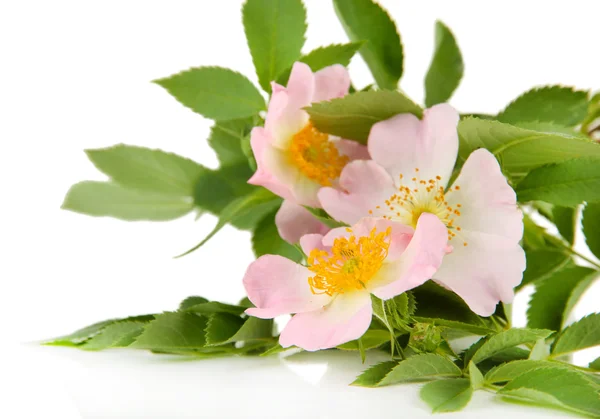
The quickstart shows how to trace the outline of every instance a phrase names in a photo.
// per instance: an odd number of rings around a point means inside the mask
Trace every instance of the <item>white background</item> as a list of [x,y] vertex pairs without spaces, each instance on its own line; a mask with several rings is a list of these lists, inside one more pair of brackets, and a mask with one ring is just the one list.
[[[280,406],[298,403],[313,417],[335,417],[345,411],[360,413],[355,397],[381,402],[382,409],[410,410],[409,418],[426,415],[426,407],[418,400],[416,385],[367,392],[345,386],[361,368],[356,358],[300,358],[304,369],[272,361],[237,360],[184,363],[125,353],[92,354],[20,344],[63,334],[101,319],[174,309],[185,296],[198,295],[233,303],[243,296],[241,278],[252,257],[248,233],[226,228],[199,251],[178,261],[171,258],[194,244],[210,230],[216,219],[208,215],[195,222],[193,215],[165,223],[128,222],[90,217],[59,210],[68,186],[80,180],[104,179],[86,159],[82,149],[105,147],[121,142],[172,151],[214,168],[217,160],[206,142],[211,122],[183,107],[151,81],[194,66],[218,65],[235,69],[257,82],[241,24],[240,1],[16,1],[4,1],[0,5],[0,212],[0,352],[0,417],[217,417],[215,405],[202,411],[205,401],[221,400],[228,407],[236,397],[251,407],[257,398],[248,396],[248,388],[265,389],[261,399],[264,407],[273,400]],[[431,57],[434,19],[442,19],[455,33],[466,64],[465,77],[451,102],[461,112],[497,112],[513,98],[535,85],[560,84],[599,89],[597,43],[598,7],[595,1],[506,1],[500,2],[396,1],[381,1],[396,20],[405,48],[405,72],[400,86],[417,101],[423,100],[422,81]],[[347,40],[328,0],[306,0],[309,26],[305,50]],[[585,296],[575,313],[577,317],[598,309],[599,282]],[[349,67],[356,87],[372,83],[365,65],[357,56]],[[495,414],[548,415],[546,411],[508,405],[494,405]],[[462,418],[488,415],[483,394],[478,396]],[[517,324],[524,324],[525,296],[516,301]],[[272,408],[263,417],[286,417]],[[581,363],[595,356],[588,351],[577,358]],[[282,391],[298,392],[298,399],[283,395]],[[224,417],[244,417],[227,410]],[[225,390],[230,389],[226,400],[218,398]]]

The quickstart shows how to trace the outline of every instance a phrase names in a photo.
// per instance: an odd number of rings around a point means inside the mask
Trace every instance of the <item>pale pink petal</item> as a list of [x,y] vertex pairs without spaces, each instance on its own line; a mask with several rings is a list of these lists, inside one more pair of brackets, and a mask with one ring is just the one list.
[[312,102],[316,102],[325,101],[345,96],[348,93],[350,85],[350,77],[346,68],[341,65],[338,64],[326,67],[318,71],[314,74],[315,86]]
[[329,305],[319,310],[297,314],[292,318],[281,333],[279,341],[282,347],[296,346],[309,351],[331,348],[346,342],[360,338],[368,328],[371,322],[372,314],[371,299],[369,293],[359,291],[338,295]]
[[401,114],[384,121],[374,124],[370,132],[368,143],[369,152],[373,159],[385,168],[397,182],[401,174],[406,178],[411,178],[416,175],[423,180],[433,179],[437,176],[441,177],[440,185],[446,186],[451,175],[456,159],[458,151],[458,145],[457,124],[460,116],[453,108],[446,104],[440,104],[424,111],[422,122],[412,114]]
[[319,200],[326,212],[335,219],[349,224],[353,224],[359,221],[362,217],[370,215],[369,211],[374,211],[371,215],[378,216],[377,206],[396,192],[392,179],[384,169],[373,161],[356,160],[347,164],[343,170],[339,182],[341,191],[331,188],[322,188],[318,193]]
[[324,295],[315,295],[311,291],[308,279],[312,274],[307,268],[278,255],[265,255],[250,264],[243,279],[243,283],[249,299],[257,307],[247,309],[246,313],[253,316],[263,318],[272,318],[282,314],[297,313],[321,309],[331,301],[331,297]]
[[292,244],[297,244],[302,236],[313,233],[324,234],[330,229],[322,223],[310,213],[307,209],[302,206],[297,204],[290,200],[284,200],[275,217],[275,222],[280,236],[286,241]]
[[370,160],[370,155],[369,155],[367,146],[361,144],[355,141],[342,139],[334,139],[330,141],[332,141],[336,146],[340,154],[347,156],[351,160]]
[[442,263],[447,247],[447,228],[434,214],[424,213],[419,218],[414,235],[403,253],[397,260],[390,263],[385,263],[375,277],[367,283],[368,289],[379,298],[386,300],[418,286],[430,279]]
[[331,248],[323,245],[323,234],[308,234],[300,237],[300,245],[303,251],[306,255],[310,255],[311,251],[315,249],[324,250],[328,250]]
[[268,132],[263,127],[255,127],[251,133],[251,145],[257,164],[257,170],[254,174],[248,181],[248,183],[265,187],[277,195],[288,199],[293,198],[292,190],[282,182],[278,178],[274,176],[268,162],[265,158],[273,149],[269,144],[270,141]]

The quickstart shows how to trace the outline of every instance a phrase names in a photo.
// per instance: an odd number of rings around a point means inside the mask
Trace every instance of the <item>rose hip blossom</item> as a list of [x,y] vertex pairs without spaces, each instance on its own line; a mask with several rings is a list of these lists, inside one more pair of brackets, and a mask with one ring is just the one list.
[[384,219],[364,218],[351,228],[341,227],[332,230],[324,236],[320,234],[311,234],[303,236],[300,243],[307,256],[308,266],[300,265],[280,256],[272,255],[262,256],[250,265],[243,280],[249,299],[257,307],[247,309],[246,314],[261,318],[272,318],[284,314],[295,313],[280,335],[280,343],[284,348],[294,345],[309,351],[330,348],[358,338],[369,328],[372,317],[371,293],[385,301],[427,281],[439,267],[447,248],[447,228],[434,214],[424,214],[418,220],[416,229]]
[[372,160],[351,162],[342,170],[339,189],[324,187],[319,193],[319,199],[324,209],[335,219],[351,224],[366,216],[382,218],[414,227],[418,237],[421,218],[427,214],[434,215],[446,226],[448,243],[452,249],[437,272],[433,276],[435,281],[458,294],[475,313],[484,316],[492,315],[499,301],[510,303],[514,296],[513,288],[521,282],[525,264],[525,255],[519,243],[523,233],[522,214],[516,204],[516,195],[505,179],[494,155],[484,149],[475,150],[467,159],[452,186],[447,187],[456,161],[458,150],[457,124],[459,119],[457,112],[447,104],[441,104],[424,111],[422,121],[410,114],[402,114],[375,124],[369,134],[368,147]]

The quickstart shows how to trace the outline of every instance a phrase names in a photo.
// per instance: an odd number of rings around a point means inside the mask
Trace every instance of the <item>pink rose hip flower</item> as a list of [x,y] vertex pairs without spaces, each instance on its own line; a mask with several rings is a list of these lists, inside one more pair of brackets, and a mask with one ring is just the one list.
[[296,313],[281,333],[280,343],[284,348],[294,345],[309,351],[330,348],[361,337],[368,328],[372,319],[371,293],[383,300],[387,300],[427,281],[439,267],[446,252],[447,240],[446,226],[433,214],[425,214],[419,219],[417,231],[409,227],[383,219],[367,218],[361,220],[351,228],[335,228],[325,235],[311,234],[303,236],[300,242],[303,250],[308,256],[308,266],[300,265],[280,256],[272,255],[262,256],[249,266],[243,281],[248,297],[256,307],[247,309],[246,314],[261,318],[272,318],[284,314]]
[[465,162],[459,175],[451,186],[447,187],[456,161],[458,150],[457,124],[459,119],[457,112],[449,105],[441,104],[425,110],[422,121],[410,114],[402,114],[375,124],[369,135],[368,148],[373,160],[352,162],[345,167],[340,178],[341,191],[333,188],[323,188],[318,194],[324,209],[335,219],[351,224],[366,216],[379,217],[415,227],[418,236],[419,221],[425,213],[435,215],[447,228],[448,243],[453,249],[434,276],[434,280],[458,294],[475,313],[484,316],[492,315],[499,301],[510,303],[514,296],[513,288],[521,282],[525,264],[525,254],[519,243],[523,233],[522,213],[517,206],[515,193],[506,180],[494,155],[484,149],[475,150]]

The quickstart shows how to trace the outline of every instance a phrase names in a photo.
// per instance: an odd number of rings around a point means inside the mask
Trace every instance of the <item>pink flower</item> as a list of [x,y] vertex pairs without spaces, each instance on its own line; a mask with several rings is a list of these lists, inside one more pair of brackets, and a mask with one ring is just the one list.
[[249,266],[243,281],[249,298],[256,307],[247,309],[247,314],[261,318],[273,318],[281,314],[296,313],[281,333],[280,343],[284,348],[294,345],[310,351],[330,348],[358,338],[368,329],[372,318],[371,293],[384,300],[391,298],[419,285],[428,280],[438,268],[446,251],[447,239],[446,226],[433,214],[425,214],[419,219],[417,230],[384,219],[364,218],[351,228],[335,228],[326,235],[314,234],[303,236],[300,242],[303,250],[308,256],[308,266],[300,265],[280,256],[270,255],[262,256]]
[[321,207],[316,194],[322,186],[337,186],[339,176],[344,166],[351,160],[357,158],[369,158],[365,147],[353,141],[334,138],[315,129],[309,121],[309,115],[302,109],[314,102],[328,100],[346,95],[351,84],[347,70],[341,65],[329,66],[313,74],[309,66],[303,63],[298,62],[293,65],[287,88],[273,82],[273,92],[269,105],[264,127],[255,127],[251,134],[251,144],[258,168],[248,183],[263,186],[276,194],[297,204]]
[[514,296],[513,288],[521,282],[525,264],[524,252],[519,243],[523,233],[522,214],[516,204],[516,195],[505,179],[495,157],[485,149],[476,150],[467,159],[452,186],[446,189],[454,167],[458,151],[458,138],[456,128],[459,118],[457,113],[450,105],[442,104],[425,110],[422,121],[410,114],[402,114],[375,124],[370,133],[368,145],[372,161],[356,161],[345,166],[340,179],[341,191],[331,188],[323,188],[318,195],[324,208],[333,218],[351,224],[365,216],[380,217],[416,227],[418,236],[420,220],[427,212],[436,216],[447,226],[448,244],[454,248],[434,276],[434,280],[461,296],[475,313],[486,317],[494,313],[497,301],[511,302]]
[[320,234],[324,235],[331,229],[321,222],[310,213],[307,209],[300,205],[296,204],[290,200],[284,200],[275,218],[275,223],[277,227],[279,235],[288,243],[295,244],[299,242],[301,237],[307,234]]

